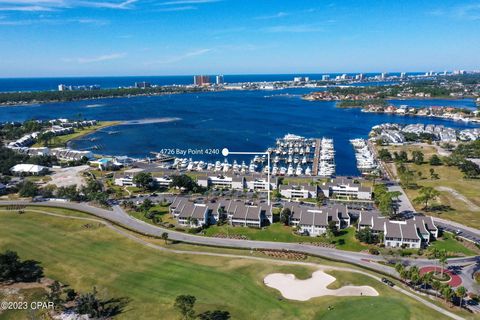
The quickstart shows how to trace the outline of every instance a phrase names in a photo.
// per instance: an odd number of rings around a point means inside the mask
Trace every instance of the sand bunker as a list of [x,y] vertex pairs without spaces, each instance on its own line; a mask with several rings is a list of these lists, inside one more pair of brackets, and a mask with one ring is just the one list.
[[283,297],[290,300],[306,301],[312,298],[317,297],[330,295],[331,296],[378,296],[378,292],[373,288],[369,286],[345,286],[338,289],[328,289],[327,286],[335,281],[336,278],[322,271],[317,271],[313,273],[311,278],[304,280],[299,280],[292,274],[288,274],[276,273],[267,275],[264,279],[264,283],[269,287],[274,288],[280,291]]

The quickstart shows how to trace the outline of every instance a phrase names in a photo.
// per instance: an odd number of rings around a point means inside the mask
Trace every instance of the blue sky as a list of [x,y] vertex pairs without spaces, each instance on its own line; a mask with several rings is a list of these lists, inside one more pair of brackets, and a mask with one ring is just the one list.
[[213,74],[353,72],[447,70],[459,69],[480,70],[480,1],[403,1],[239,0],[0,0],[0,77],[27,76],[138,75],[165,75],[206,73]]

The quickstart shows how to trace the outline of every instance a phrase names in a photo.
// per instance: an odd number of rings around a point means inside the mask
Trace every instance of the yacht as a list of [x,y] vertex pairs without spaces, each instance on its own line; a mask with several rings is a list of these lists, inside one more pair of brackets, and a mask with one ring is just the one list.
[[284,176],[286,174],[287,170],[285,167],[281,167],[280,170],[279,175]]
[[275,165],[274,165],[272,169],[272,170],[271,174],[273,175],[277,175],[279,171],[278,167]]
[[305,171],[305,175],[311,175],[311,168],[308,166]]
[[287,171],[287,175],[290,176],[292,176],[294,172],[293,166],[290,164],[288,167]]
[[303,171],[303,170],[302,168],[299,164],[296,169],[296,170],[295,174],[298,176],[302,175]]

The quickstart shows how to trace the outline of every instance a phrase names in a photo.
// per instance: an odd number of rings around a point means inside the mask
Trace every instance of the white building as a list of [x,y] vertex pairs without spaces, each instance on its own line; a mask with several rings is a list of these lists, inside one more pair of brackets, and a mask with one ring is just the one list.
[[18,164],[13,167],[9,170],[14,174],[19,174],[38,175],[42,175],[46,174],[49,170],[49,168],[43,166],[31,164]]
[[316,198],[317,196],[317,185],[313,186],[305,184],[301,185],[280,185],[279,188],[280,194],[284,197],[290,199],[312,198]]

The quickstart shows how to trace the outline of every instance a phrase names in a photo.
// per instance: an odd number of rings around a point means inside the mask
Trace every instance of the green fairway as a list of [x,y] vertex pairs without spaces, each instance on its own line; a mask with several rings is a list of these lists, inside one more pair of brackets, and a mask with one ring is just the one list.
[[[326,319],[330,317],[341,319],[385,319],[387,310],[392,319],[444,319],[442,315],[374,280],[365,276],[337,271],[335,275],[342,284],[355,278],[358,284],[374,286],[380,294],[380,297],[320,297],[307,302],[297,302],[280,299],[279,291],[263,286],[263,277],[272,272],[293,273],[300,278],[307,278],[314,269],[309,266],[280,265],[265,261],[256,261],[231,258],[173,254],[152,249],[128,239],[101,225],[85,221],[46,216],[27,211],[25,214],[0,212],[0,250],[16,250],[23,259],[34,259],[42,262],[46,276],[68,284],[82,292],[97,287],[100,293],[113,297],[127,297],[132,300],[118,319],[179,319],[178,315],[173,308],[173,301],[178,294],[191,294],[197,297],[196,312],[221,308],[230,311],[233,319]],[[25,315],[14,317],[9,313],[4,313],[0,317],[23,319]],[[43,209],[59,213],[64,210]],[[331,311],[327,311],[330,305],[335,308]]]

